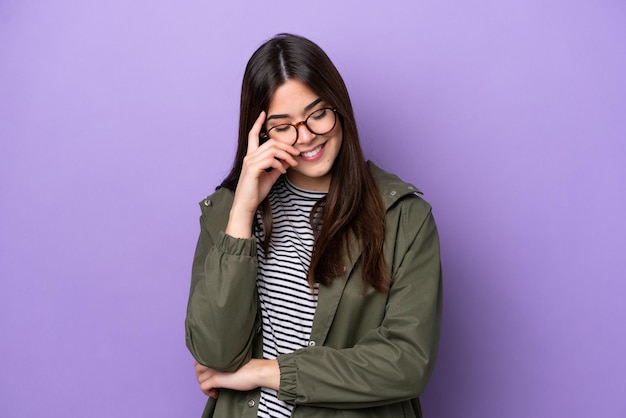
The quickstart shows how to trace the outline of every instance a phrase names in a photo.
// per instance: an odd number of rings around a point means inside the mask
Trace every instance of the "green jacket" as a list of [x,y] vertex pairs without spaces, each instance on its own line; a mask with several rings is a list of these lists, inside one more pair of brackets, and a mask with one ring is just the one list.
[[[317,306],[308,347],[278,357],[281,376],[278,398],[296,403],[292,414],[293,418],[332,417],[422,417],[418,395],[424,391],[434,366],[439,338],[442,292],[438,234],[429,204],[420,198],[417,189],[370,163],[370,168],[380,189],[386,209],[384,254],[393,279],[390,290],[384,293],[369,289],[363,295],[358,245],[352,244],[352,258],[344,257],[344,276],[336,278],[330,286],[320,286]],[[255,239],[236,239],[224,234],[234,194],[226,189],[221,189],[201,202],[201,229],[193,264],[191,287],[186,320],[186,344],[198,363],[218,370],[235,371],[251,358],[262,358],[261,318],[256,286],[257,266],[257,251]],[[228,418],[256,417],[260,388],[246,393],[221,389],[219,399],[209,399],[202,417]]]

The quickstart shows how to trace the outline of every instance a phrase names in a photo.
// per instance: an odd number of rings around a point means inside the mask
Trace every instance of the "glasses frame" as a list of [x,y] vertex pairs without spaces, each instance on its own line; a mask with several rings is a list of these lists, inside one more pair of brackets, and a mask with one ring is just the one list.
[[[281,126],[289,125],[294,127],[296,131],[296,137],[292,145],[292,146],[296,144],[298,140],[299,136],[299,127],[303,125],[307,128],[308,131],[316,135],[324,135],[332,131],[335,127],[337,122],[337,118],[338,112],[336,108],[329,107],[325,107],[316,110],[307,116],[305,120],[300,121],[296,123],[282,123],[278,125],[274,126],[262,134],[263,139],[266,140],[270,138],[269,134],[272,130]],[[332,127],[325,132],[316,132],[312,130],[308,124],[308,121],[313,115],[322,110],[329,110],[333,112],[334,120]]]

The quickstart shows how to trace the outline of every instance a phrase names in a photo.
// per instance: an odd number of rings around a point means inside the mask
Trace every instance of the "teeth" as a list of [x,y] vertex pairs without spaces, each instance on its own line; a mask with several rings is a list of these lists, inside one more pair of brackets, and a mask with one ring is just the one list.
[[322,146],[321,145],[311,151],[302,153],[302,156],[309,158],[314,156],[321,151]]

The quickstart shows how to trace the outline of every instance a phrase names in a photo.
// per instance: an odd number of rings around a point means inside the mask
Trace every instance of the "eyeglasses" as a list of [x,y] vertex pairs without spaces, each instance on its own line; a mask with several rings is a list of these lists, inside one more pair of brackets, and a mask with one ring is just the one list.
[[272,138],[287,143],[294,144],[298,141],[299,128],[302,124],[312,133],[318,135],[323,135],[328,133],[335,127],[337,118],[336,119],[337,109],[327,107],[315,111],[308,116],[305,120],[292,124],[285,123],[271,127],[264,136],[266,138]]

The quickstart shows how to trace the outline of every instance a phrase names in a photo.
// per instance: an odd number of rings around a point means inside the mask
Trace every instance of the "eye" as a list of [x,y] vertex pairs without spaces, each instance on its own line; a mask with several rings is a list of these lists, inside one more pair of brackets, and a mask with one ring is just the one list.
[[324,108],[317,110],[308,117],[315,119],[313,120],[318,120],[322,119],[326,116],[327,116],[328,109]]
[[291,125],[287,124],[281,124],[283,125],[278,125],[271,128],[271,130],[273,130],[278,133],[288,132],[291,127]]

